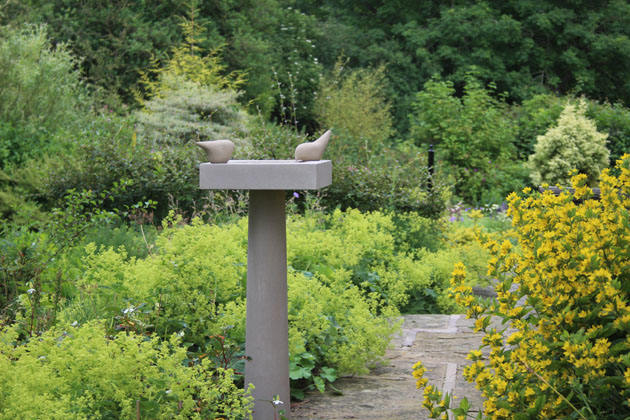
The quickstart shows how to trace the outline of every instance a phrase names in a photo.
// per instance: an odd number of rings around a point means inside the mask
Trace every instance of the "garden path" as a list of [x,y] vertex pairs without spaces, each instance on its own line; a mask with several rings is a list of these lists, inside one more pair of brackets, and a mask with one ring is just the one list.
[[481,343],[482,334],[473,332],[473,320],[466,319],[465,315],[405,315],[401,335],[393,339],[393,348],[386,353],[387,365],[377,367],[369,375],[339,378],[334,384],[344,395],[336,395],[330,392],[322,394],[316,392],[308,394],[306,400],[293,406],[293,420],[338,420],[345,419],[368,420],[421,420],[428,419],[428,411],[422,407],[422,391],[416,389],[415,380],[412,375],[412,366],[420,360],[428,370],[425,374],[431,384],[440,387],[442,391],[453,393],[458,398],[467,397],[474,411],[481,407],[481,396],[474,386],[463,379],[462,370],[470,362],[465,359],[469,351],[478,348]]

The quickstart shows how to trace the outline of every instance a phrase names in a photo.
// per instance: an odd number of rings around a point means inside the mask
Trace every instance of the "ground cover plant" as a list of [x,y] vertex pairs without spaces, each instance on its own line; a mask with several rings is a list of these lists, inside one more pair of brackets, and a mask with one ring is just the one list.
[[[475,329],[485,332],[481,347],[469,353],[470,363],[463,375],[476,385],[486,399],[477,418],[500,419],[556,418],[579,419],[625,419],[630,413],[630,370],[628,328],[630,309],[628,302],[630,231],[630,154],[617,161],[618,176],[605,169],[600,182],[601,200],[593,199],[586,174],[575,175],[572,180],[575,193],[562,192],[558,197],[548,191],[542,194],[529,189],[510,195],[508,214],[512,216],[519,248],[508,242],[487,241],[492,256],[487,272],[498,279],[496,299],[483,301],[473,297],[471,289],[463,283],[467,273],[464,265],[459,265],[453,273],[453,291],[460,303],[467,306],[469,316],[476,319]],[[417,363],[414,374],[420,387],[424,388],[424,406],[434,419],[452,413],[459,418],[465,418],[471,405],[464,399],[458,405],[451,395],[444,395],[433,385],[428,385],[422,364]],[[490,325],[492,315],[505,322],[499,328]],[[517,290],[511,290],[511,285],[519,285]],[[516,304],[523,297],[524,305]]]

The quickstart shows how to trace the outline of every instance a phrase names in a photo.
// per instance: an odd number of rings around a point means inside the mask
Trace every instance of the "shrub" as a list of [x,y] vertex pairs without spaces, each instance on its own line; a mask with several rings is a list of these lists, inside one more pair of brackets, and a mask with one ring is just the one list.
[[200,418],[251,419],[251,396],[234,385],[231,371],[218,369],[207,359],[191,367],[187,367],[187,355],[179,340],[173,337],[164,341],[138,335],[123,333],[108,338],[102,323],[91,322],[85,325],[55,328],[28,342],[16,345],[17,332],[11,328],[0,331],[0,379],[4,385],[0,397],[0,418],[99,419],[141,418],[146,419],[196,419]]
[[[43,185],[37,193],[38,198],[48,206],[55,205],[66,193],[67,189],[84,190],[91,190],[97,193],[111,189],[114,184],[124,180],[131,180],[125,191],[121,191],[105,204],[106,209],[114,209],[123,210],[139,202],[152,201],[158,203],[154,214],[159,221],[168,213],[169,201],[178,202],[182,209],[190,211],[208,194],[198,188],[198,171],[196,165],[204,153],[194,145],[172,147],[164,145],[156,147],[148,142],[141,141],[134,132],[134,119],[129,117],[120,117],[111,113],[96,115],[77,137],[77,146],[75,152],[60,159],[50,160],[44,172],[48,175]],[[37,162],[30,164],[37,167]]]
[[[308,141],[307,136],[303,133],[297,131],[288,125],[280,124],[276,124],[265,120],[261,114],[249,119],[248,130],[248,138],[251,143],[249,159],[294,159],[294,150],[300,144]],[[325,153],[324,158],[329,158],[329,153]]]
[[[476,319],[475,328],[484,332],[481,348],[470,352],[471,365],[465,368],[464,375],[470,382],[475,381],[486,400],[479,418],[487,419],[550,418],[600,419],[627,418],[630,414],[630,306],[629,302],[630,244],[630,155],[625,155],[618,163],[619,177],[612,176],[609,168],[603,171],[601,179],[601,200],[595,201],[584,174],[573,177],[574,195],[564,192],[557,197],[549,191],[542,194],[525,189],[522,194],[511,194],[509,211],[519,242],[518,251],[508,240],[501,244],[491,240],[487,242],[492,255],[487,273],[498,278],[496,300],[481,301],[474,298],[469,287],[463,284],[466,274],[463,264],[453,272],[453,282],[458,301],[468,307],[468,315]],[[425,387],[425,405],[435,419],[451,409],[456,416],[465,416],[469,407],[467,399],[457,407],[451,407],[451,396],[443,396],[433,385]],[[421,387],[426,385],[421,366],[417,365],[415,374]],[[502,320],[503,328],[489,322],[493,316]]]
[[[530,99],[523,102],[521,106],[513,106],[518,126],[518,132],[515,142],[519,152],[519,157],[526,158],[533,153],[537,137],[543,134],[556,123],[567,101],[576,99],[571,97],[559,97],[549,93],[537,95]],[[608,134],[607,146],[610,151],[610,166],[613,167],[619,158],[630,149],[630,111],[620,103],[599,103],[593,100],[585,99],[587,103],[586,116],[594,121],[598,131]]]
[[[55,322],[56,317],[62,306],[72,293],[71,277],[75,275],[78,264],[72,260],[77,247],[88,232],[96,226],[108,225],[119,219],[115,214],[102,210],[103,202],[109,199],[117,191],[107,191],[97,195],[91,191],[84,191],[80,193],[70,192],[65,198],[63,207],[52,209],[45,222],[37,223],[33,221],[29,224],[21,226],[7,223],[0,230],[0,275],[3,285],[0,295],[0,324],[8,324],[18,319],[23,335],[31,336],[46,329]],[[124,185],[117,186],[118,189],[124,189]]]
[[321,79],[319,89],[314,108],[320,126],[331,130],[336,134],[329,147],[329,154],[336,159],[345,158],[351,162],[355,163],[367,161],[372,154],[378,154],[383,148],[393,132],[392,125],[391,108],[385,97],[385,69],[381,67],[375,69],[354,71],[342,76],[344,68],[343,58],[339,57],[331,76]]
[[[191,151],[197,152],[193,142],[206,140],[231,139],[236,145],[236,156],[246,156],[248,151],[248,143],[244,140],[246,132],[247,114],[237,102],[237,92],[229,90],[220,90],[210,85],[203,85],[179,76],[172,76],[168,74],[162,76],[163,85],[159,95],[144,103],[144,108],[136,113],[139,142],[145,142],[152,147],[167,146],[184,147]],[[189,152],[190,158],[197,157],[197,153]]]
[[608,133],[607,146],[610,151],[610,166],[612,167],[619,158],[630,150],[630,110],[626,107],[619,103],[609,104],[611,103],[590,103],[587,115],[595,121],[598,131]]
[[367,299],[374,300],[375,308],[382,310],[389,308],[399,309],[409,303],[412,294],[429,286],[430,279],[420,276],[421,265],[414,256],[414,251],[406,247],[397,247],[394,232],[395,227],[392,216],[378,212],[363,213],[357,210],[350,209],[344,212],[337,210],[322,220],[311,216],[307,217],[290,219],[287,227],[288,231],[296,233],[288,238],[288,259],[291,267],[309,276],[316,274],[328,285],[340,281],[344,286],[349,282],[360,288]]
[[515,149],[511,141],[516,131],[506,103],[493,97],[494,91],[493,84],[486,90],[475,78],[469,77],[461,99],[455,96],[455,89],[452,83],[433,79],[426,83],[423,91],[419,92],[413,105],[414,113],[410,115],[411,135],[417,145],[434,143],[437,154],[437,168],[444,166],[443,170],[454,177],[456,195],[468,203],[475,204],[488,204],[481,200],[502,200],[511,190],[515,184],[523,185],[524,179],[520,176],[506,186],[502,181],[512,178],[521,172],[518,168],[518,162],[514,162]]
[[527,159],[534,151],[537,137],[544,134],[556,122],[564,107],[564,101],[559,97],[552,94],[538,94],[527,100],[523,101],[520,107],[516,105],[512,107],[518,127],[514,142],[520,159]]
[[3,28],[0,40],[0,83],[3,87],[0,91],[0,168],[13,164],[20,164],[33,157],[44,155],[48,152],[61,150],[64,145],[59,133],[76,123],[86,112],[87,96],[79,77],[78,62],[69,52],[64,44],[59,44],[55,47],[51,46],[48,40],[45,26],[36,27],[28,26],[18,30]]
[[[405,302],[409,289],[414,287],[414,273],[419,270],[419,264],[407,255],[394,253],[393,224],[389,217],[377,213],[364,215],[357,211],[345,213],[338,211],[331,215],[291,216],[286,230],[293,233],[288,237],[290,348],[295,384],[302,388],[325,380],[332,381],[337,374],[363,372],[382,356],[396,327],[388,319],[397,313],[396,306]],[[83,277],[77,284],[76,298],[66,306],[59,317],[62,321],[83,323],[96,317],[109,319],[116,328],[151,334],[167,339],[172,333],[182,334],[192,353],[207,354],[211,336],[222,335],[238,347],[244,343],[247,230],[247,219],[219,226],[204,224],[198,219],[190,225],[178,226],[178,219],[163,222],[164,229],[157,239],[150,255],[145,258],[130,258],[124,249],[87,247]]]
[[354,208],[364,211],[385,210],[408,212],[418,212],[421,216],[438,219],[444,211],[451,195],[439,171],[433,180],[433,188],[430,192],[428,188],[429,173],[426,161],[426,154],[413,145],[401,144],[394,148],[384,149],[380,155],[374,156],[366,163],[356,163],[343,159],[334,162],[332,185],[325,190],[323,204],[329,208],[339,207],[343,209]]
[[534,154],[530,156],[529,163],[532,181],[537,185],[547,183],[552,185],[561,184],[567,185],[570,180],[569,172],[575,169],[587,175],[589,185],[593,186],[597,181],[602,169],[608,166],[609,151],[606,147],[607,135],[598,132],[593,122],[585,117],[586,105],[585,100],[580,100],[577,105],[567,104],[559,117],[557,125],[551,128],[542,136],[538,136]]

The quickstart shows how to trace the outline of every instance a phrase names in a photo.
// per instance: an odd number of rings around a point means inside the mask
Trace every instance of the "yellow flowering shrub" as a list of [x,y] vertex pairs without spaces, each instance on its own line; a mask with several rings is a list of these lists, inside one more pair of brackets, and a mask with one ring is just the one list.
[[[475,382],[485,399],[479,419],[626,419],[630,414],[630,154],[617,161],[618,177],[604,169],[601,178],[601,200],[594,200],[585,175],[573,176],[574,195],[564,192],[557,196],[548,191],[542,194],[527,189],[509,196],[509,211],[519,243],[517,251],[508,240],[502,243],[492,240],[485,242],[491,253],[488,274],[498,279],[496,300],[484,300],[472,298],[472,291],[465,283],[465,266],[459,265],[453,273],[453,292],[459,302],[468,307],[468,316],[476,319],[476,330],[484,332],[482,346],[468,355],[472,363],[464,369],[464,375],[468,381]],[[425,405],[434,419],[452,412],[456,419],[468,415],[468,401],[464,398],[458,407],[451,406],[450,398],[424,382],[421,362],[414,367],[419,387],[424,387]],[[504,320],[501,328],[491,326],[491,316]]]

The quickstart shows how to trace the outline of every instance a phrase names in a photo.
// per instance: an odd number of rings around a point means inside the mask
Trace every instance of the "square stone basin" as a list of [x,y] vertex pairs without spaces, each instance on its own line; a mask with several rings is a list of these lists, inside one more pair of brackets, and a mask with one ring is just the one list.
[[312,161],[278,160],[231,160],[226,163],[200,163],[200,189],[273,190],[304,190],[319,189],[332,184],[332,164],[330,160]]

